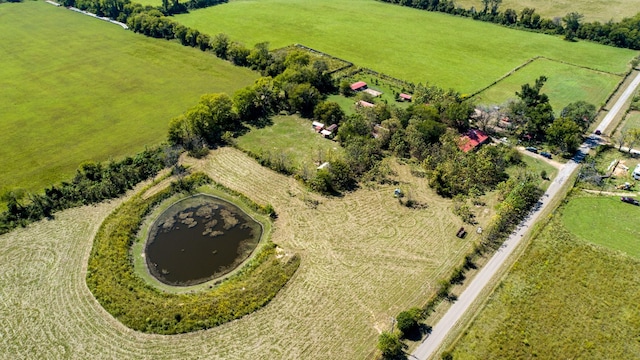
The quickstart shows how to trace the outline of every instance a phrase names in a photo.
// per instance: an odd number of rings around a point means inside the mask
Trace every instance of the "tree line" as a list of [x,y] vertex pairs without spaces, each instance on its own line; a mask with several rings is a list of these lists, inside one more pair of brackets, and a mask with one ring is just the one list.
[[44,218],[52,218],[55,212],[74,207],[97,203],[107,199],[113,199],[123,194],[138,183],[155,175],[167,165],[172,165],[177,162],[177,153],[167,148],[158,147],[151,149],[147,149],[133,157],[129,156],[119,161],[110,161],[106,163],[87,162],[79,166],[73,179],[69,181],[64,181],[60,184],[45,188],[44,193],[29,194],[26,199],[18,192],[8,192],[2,195],[7,204],[7,210],[0,214],[0,234],[8,232],[17,227],[26,225]]
[[535,12],[535,8],[525,8],[519,12],[510,8],[500,11],[501,0],[482,0],[482,9],[477,9],[473,7],[467,9],[456,6],[454,0],[379,0],[381,1],[429,11],[441,12],[488,22],[550,34],[564,35],[566,40],[573,40],[577,38],[617,47],[628,48],[636,50],[640,49],[640,12],[632,17],[627,17],[618,22],[609,21],[605,23],[597,22],[582,22],[583,16],[576,12],[571,12],[560,18],[549,19],[543,18]]

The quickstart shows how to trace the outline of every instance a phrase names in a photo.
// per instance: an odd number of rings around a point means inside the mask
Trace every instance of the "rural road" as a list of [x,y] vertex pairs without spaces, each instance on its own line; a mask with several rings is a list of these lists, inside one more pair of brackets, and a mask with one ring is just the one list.
[[[600,143],[601,139],[598,135],[590,135],[577,152],[574,158],[564,165],[541,199],[531,212],[518,227],[516,231],[510,236],[482,269],[478,273],[446,313],[433,328],[431,332],[419,346],[409,357],[413,359],[427,360],[440,348],[448,334],[460,320],[505,262],[517,247],[525,235],[532,227],[543,212],[556,196],[562,196],[560,191],[579,167],[579,162],[585,157],[589,150]],[[640,83],[640,75],[639,73],[601,122],[597,128],[602,131],[607,128]]]

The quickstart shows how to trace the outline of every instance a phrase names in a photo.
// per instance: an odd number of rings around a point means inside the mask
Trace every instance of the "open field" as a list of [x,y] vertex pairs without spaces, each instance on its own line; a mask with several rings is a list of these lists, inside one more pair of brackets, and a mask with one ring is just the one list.
[[491,24],[369,0],[342,1],[338,0],[307,1],[293,0],[269,0],[263,1],[235,0],[228,3],[176,16],[177,21],[212,35],[223,32],[249,46],[262,41],[269,41],[274,48],[299,43],[395,77],[414,82],[428,82],[446,88],[453,88],[463,93],[472,93],[490,84],[527,60],[540,55],[553,59],[614,73],[623,73],[627,68],[627,64],[637,52],[584,42],[569,43],[557,37],[509,29]]
[[[583,0],[574,1],[570,0],[546,1],[548,0],[504,0],[499,9],[503,11],[508,8],[520,11],[526,7],[535,9],[537,13],[546,18],[564,17],[567,13],[576,12],[583,14],[585,21],[599,21],[603,23],[611,20],[618,21],[625,17],[631,17],[635,15],[640,7],[640,0],[613,0],[605,1]],[[456,0],[456,4],[465,8],[469,8],[473,6],[480,11],[483,7],[481,0]]]
[[[233,359],[362,359],[375,348],[378,332],[390,328],[390,317],[411,306],[423,304],[437,286],[437,281],[462,261],[463,256],[477,239],[474,232],[464,240],[456,238],[454,233],[462,223],[451,211],[451,202],[436,197],[423,179],[411,176],[407,166],[397,166],[398,177],[412,193],[415,200],[429,204],[427,209],[410,209],[398,204],[391,185],[363,189],[337,197],[328,198],[309,193],[294,180],[264,168],[238,150],[223,147],[202,161],[190,160],[194,167],[204,169],[214,180],[250,196],[257,203],[272,203],[278,215],[271,238],[278,246],[301,255],[301,265],[293,278],[266,307],[241,319],[210,330],[175,336],[148,335],[131,331],[110,317],[95,301],[85,283],[86,262],[91,250],[93,237],[102,221],[122,200],[60,212],[53,221],[42,221],[0,236],[0,261],[4,266],[0,279],[0,315],[4,322],[0,330],[0,347],[4,358],[102,358],[169,359],[184,358]],[[319,202],[315,208],[312,199]]]
[[343,151],[338,143],[322,137],[319,133],[315,132],[311,125],[311,120],[301,118],[296,115],[289,116],[276,116],[272,117],[273,124],[262,128],[255,128],[237,139],[237,145],[241,148],[252,152],[258,154],[266,152],[272,152],[275,154],[285,154],[292,162],[295,167],[299,168],[306,165],[313,169],[319,165],[315,163],[332,152],[339,154]]
[[602,246],[621,251],[640,260],[640,229],[637,222],[640,217],[640,207],[621,202],[619,197],[586,196],[572,198],[563,211],[562,218],[565,227],[579,238]]
[[640,128],[640,111],[633,111],[628,114],[627,115],[623,127],[622,125],[622,130],[624,131],[628,131],[635,128]]
[[631,359],[640,357],[640,344],[637,330],[640,326],[640,307],[637,300],[640,295],[640,261],[620,253],[579,240],[562,226],[560,219],[555,218],[529,246],[494,293],[478,316],[456,344],[453,353],[455,360],[500,358],[519,359],[539,358],[544,359]]
[[0,4],[0,32],[8,35],[0,43],[0,78],[2,82],[0,89],[0,123],[2,127],[0,134],[0,191],[17,187],[36,190],[71,176],[82,161],[102,161],[138,152],[165,139],[169,120],[197,102],[201,94],[215,92],[230,92],[252,83],[258,74],[219,60],[212,55],[171,42],[149,38],[124,30],[118,26],[41,2],[30,1],[18,4]]
[[534,84],[538,76],[545,75],[548,79],[541,91],[548,95],[552,106],[557,115],[567,105],[578,100],[584,100],[599,107],[603,105],[608,96],[622,77],[615,75],[569,65],[546,59],[537,59],[503,80],[496,85],[478,94],[474,100],[484,104],[501,104],[510,99],[516,98],[515,92],[520,90],[524,83]]

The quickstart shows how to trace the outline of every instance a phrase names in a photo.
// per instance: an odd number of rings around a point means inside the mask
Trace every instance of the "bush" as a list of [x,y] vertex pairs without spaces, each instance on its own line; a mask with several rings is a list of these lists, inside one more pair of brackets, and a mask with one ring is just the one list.
[[396,318],[398,330],[402,332],[403,336],[409,333],[418,329],[419,322],[422,318],[422,310],[418,308],[414,307],[406,311],[399,313]]

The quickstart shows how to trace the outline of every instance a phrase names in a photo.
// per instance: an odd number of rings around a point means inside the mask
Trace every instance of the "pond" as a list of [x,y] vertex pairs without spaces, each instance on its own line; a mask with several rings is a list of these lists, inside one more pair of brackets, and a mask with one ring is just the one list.
[[262,225],[236,206],[221,199],[206,195],[196,195],[173,204],[156,219],[151,227],[145,248],[146,261],[150,274],[163,283],[176,286],[187,286],[199,284],[227,274],[246,260],[259,243],[262,233]]

